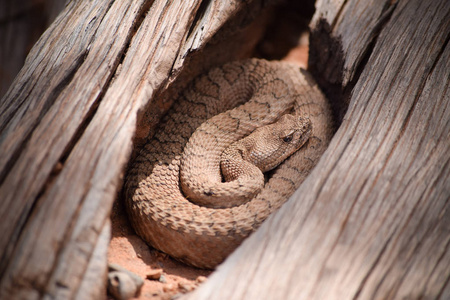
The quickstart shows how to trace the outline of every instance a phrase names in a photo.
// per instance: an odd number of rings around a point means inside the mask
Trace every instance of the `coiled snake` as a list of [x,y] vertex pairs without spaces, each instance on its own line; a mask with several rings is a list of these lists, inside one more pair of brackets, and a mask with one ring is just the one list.
[[[306,72],[289,63],[250,59],[244,61],[232,62],[198,77],[184,90],[163,119],[154,135],[143,148],[128,173],[125,184],[125,201],[130,220],[136,232],[149,244],[179,260],[200,268],[213,268],[220,263],[273,212],[277,210],[299,186],[315,165],[330,141],[333,132],[329,105],[317,86]],[[270,153],[277,152],[280,144],[294,141],[304,146],[285,160],[266,179],[255,170],[248,176],[238,168],[231,167],[232,182],[223,182],[221,169],[237,156],[256,156],[245,152],[250,148],[256,146],[256,154],[266,150]],[[270,138],[261,140],[250,135],[245,142],[231,146],[236,141],[254,132],[261,132]],[[256,129],[262,126],[273,123],[280,119],[278,129]],[[280,163],[270,158],[261,164],[275,166]],[[247,181],[264,185],[249,188],[245,185]],[[290,117],[280,117],[287,113],[291,113]],[[185,182],[180,185],[180,176]],[[193,200],[198,194],[201,199]]]

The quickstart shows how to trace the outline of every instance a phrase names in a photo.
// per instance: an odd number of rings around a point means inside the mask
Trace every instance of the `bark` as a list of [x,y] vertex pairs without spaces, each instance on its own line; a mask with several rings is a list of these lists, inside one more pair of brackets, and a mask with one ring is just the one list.
[[[445,299],[450,298],[450,217],[449,212],[450,178],[450,94],[448,86],[450,74],[450,4],[447,0],[424,1],[351,1],[319,1],[312,24],[310,64],[312,71],[332,100],[342,122],[329,148],[318,165],[294,196],[233,254],[191,297],[195,299],[276,299],[422,298]],[[110,207],[120,190],[125,168],[132,155],[170,105],[171,95],[195,75],[212,66],[249,55],[261,33],[266,1],[79,1],[70,2],[32,49],[23,68],[0,104],[0,228],[0,298],[97,298],[104,293]]]

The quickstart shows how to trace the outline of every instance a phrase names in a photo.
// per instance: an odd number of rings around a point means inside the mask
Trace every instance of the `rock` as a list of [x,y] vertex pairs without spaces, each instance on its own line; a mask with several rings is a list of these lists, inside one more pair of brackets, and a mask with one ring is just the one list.
[[169,284],[164,285],[163,287],[163,291],[167,293],[168,292],[174,291],[176,288],[174,284],[169,283]]
[[115,264],[109,264],[108,266],[109,272],[116,271],[127,273],[132,279],[135,283],[138,288],[140,289],[144,283],[144,280],[138,275],[137,274],[130,271],[119,265]]
[[119,300],[124,300],[132,298],[138,296],[144,282],[143,279],[136,274],[118,265],[114,264],[111,264],[107,267],[109,268],[108,279],[108,291],[110,295]]
[[127,273],[118,271],[114,271],[109,273],[108,274],[108,291],[111,296],[118,300],[126,300],[131,298],[137,295],[138,290],[136,285],[132,278]]
[[194,290],[195,289],[195,285],[193,284],[181,282],[179,282],[178,285],[178,287],[182,293],[186,293]]
[[205,282],[207,279],[207,277],[203,276],[198,276],[196,279],[196,283],[200,284],[201,283]]
[[160,280],[161,277],[163,273],[163,270],[161,269],[154,269],[146,273],[146,278],[152,280]]

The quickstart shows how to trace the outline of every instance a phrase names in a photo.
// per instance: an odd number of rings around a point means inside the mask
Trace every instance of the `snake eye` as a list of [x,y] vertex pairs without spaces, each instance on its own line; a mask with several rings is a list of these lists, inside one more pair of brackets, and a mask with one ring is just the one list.
[[293,138],[292,135],[288,135],[288,136],[283,137],[283,141],[287,143],[291,142]]
[[296,130],[290,129],[288,130],[286,130],[280,134],[280,138],[286,143],[290,143],[293,139],[295,131]]

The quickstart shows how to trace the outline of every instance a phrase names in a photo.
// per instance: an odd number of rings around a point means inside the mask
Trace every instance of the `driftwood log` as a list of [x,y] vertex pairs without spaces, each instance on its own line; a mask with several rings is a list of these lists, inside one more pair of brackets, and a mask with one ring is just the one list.
[[[450,299],[450,144],[450,3],[446,0],[350,1],[319,1],[311,24],[310,69],[333,103],[340,126],[329,148],[311,175],[289,201],[253,235],[190,297],[194,299],[390,299]],[[56,298],[97,299],[105,296],[106,255],[112,203],[119,193],[127,162],[170,105],[171,94],[193,76],[212,66],[250,55],[262,32],[270,5],[267,1],[81,1],[70,2],[32,49],[23,68],[0,104],[0,298],[22,299]]]

